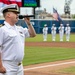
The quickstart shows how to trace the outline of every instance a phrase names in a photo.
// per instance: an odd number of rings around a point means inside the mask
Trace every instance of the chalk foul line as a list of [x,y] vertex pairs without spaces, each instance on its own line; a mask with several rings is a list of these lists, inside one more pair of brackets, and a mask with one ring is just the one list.
[[75,61],[70,61],[72,62],[67,62],[55,64],[47,65],[35,67],[29,68],[24,69],[24,71],[37,69],[50,67],[54,66],[58,66],[62,65],[75,63]]

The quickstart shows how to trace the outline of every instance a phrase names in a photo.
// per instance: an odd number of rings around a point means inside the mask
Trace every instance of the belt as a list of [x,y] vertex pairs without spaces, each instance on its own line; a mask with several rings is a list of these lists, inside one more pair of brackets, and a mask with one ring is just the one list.
[[22,65],[20,64],[22,63],[18,63],[18,66]]

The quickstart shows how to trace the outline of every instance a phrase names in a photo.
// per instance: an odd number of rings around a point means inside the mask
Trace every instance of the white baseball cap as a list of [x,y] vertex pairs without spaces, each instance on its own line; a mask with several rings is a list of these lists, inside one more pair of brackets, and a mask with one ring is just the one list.
[[19,10],[19,8],[17,4],[9,4],[11,5],[7,5],[2,8],[1,11],[4,15],[5,12],[15,12],[20,13]]

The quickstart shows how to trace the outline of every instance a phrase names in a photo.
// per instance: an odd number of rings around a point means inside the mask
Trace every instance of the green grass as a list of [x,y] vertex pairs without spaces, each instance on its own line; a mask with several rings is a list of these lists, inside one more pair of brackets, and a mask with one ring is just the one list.
[[25,52],[25,56],[23,62],[24,65],[28,65],[41,63],[48,62],[56,61],[70,59],[74,59],[75,57],[75,49],[73,48],[74,49],[70,48],[57,48],[43,47],[26,47]]
[[[42,42],[43,40],[43,35],[41,34],[37,34],[36,37],[32,38],[28,38],[27,37],[26,42]],[[71,34],[70,37],[70,42],[75,42],[75,34]],[[52,41],[52,37],[51,34],[48,34],[48,36],[47,41],[50,42]],[[57,34],[56,37],[56,42],[59,42],[60,38],[59,40],[59,34]],[[66,40],[66,36],[64,34],[64,43]]]
[[[58,48],[60,47],[57,48],[53,47],[55,48],[47,47],[26,47],[25,50],[25,56],[23,62],[24,65],[38,64],[41,63],[49,62],[63,60],[74,59],[75,57],[75,49],[73,48]],[[36,37],[32,38],[28,38],[27,37],[26,42],[43,42],[43,35],[41,34],[37,34]],[[70,37],[70,41],[68,42],[75,42],[75,34],[71,34]],[[48,34],[48,37],[47,42],[52,42],[52,38],[51,34]],[[59,34],[57,34],[56,37],[56,42],[60,42],[59,39]],[[64,34],[64,43],[66,40],[65,38],[66,38]]]
[[[36,64],[48,62],[58,61],[62,60],[75,59],[75,49],[73,48],[64,48],[56,47],[58,48],[53,47],[55,48],[47,47],[26,47],[25,50],[25,55],[23,60],[23,64],[24,66],[27,65]],[[41,34],[37,34],[36,37],[32,38],[28,38],[27,37],[26,42],[43,42],[43,35]],[[69,67],[71,68],[66,68],[59,71],[63,74],[64,73],[71,73],[75,74],[75,67]],[[75,42],[75,34],[71,34],[70,37],[70,41],[68,42]],[[48,34],[47,42],[52,42],[52,38],[51,34]],[[59,39],[59,34],[57,34],[56,37],[56,42],[60,42]],[[64,42],[66,42],[66,37],[64,34]]]

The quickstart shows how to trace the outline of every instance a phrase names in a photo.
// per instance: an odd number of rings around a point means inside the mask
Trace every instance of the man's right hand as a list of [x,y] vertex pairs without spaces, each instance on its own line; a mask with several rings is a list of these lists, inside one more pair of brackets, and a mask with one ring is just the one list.
[[2,68],[0,65],[0,73],[6,73],[6,69],[2,66]]

